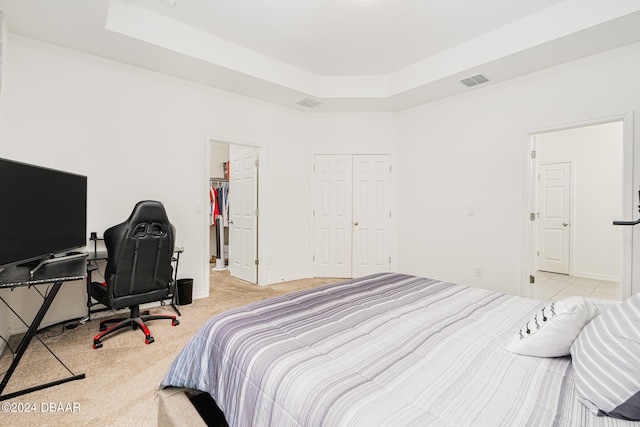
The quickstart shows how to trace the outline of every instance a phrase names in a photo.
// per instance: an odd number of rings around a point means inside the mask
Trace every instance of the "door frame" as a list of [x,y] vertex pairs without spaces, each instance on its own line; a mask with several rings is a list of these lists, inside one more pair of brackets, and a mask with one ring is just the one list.
[[[536,158],[530,154],[535,150],[535,135],[539,134],[614,122],[622,122],[623,132],[622,150],[623,162],[622,195],[622,219],[635,220],[638,215],[637,206],[640,202],[638,195],[634,188],[634,182],[640,182],[640,171],[634,171],[634,155],[640,155],[640,150],[634,150],[634,116],[632,112],[576,122],[533,129],[528,131],[525,145],[526,151],[526,173],[524,181],[524,190],[525,198],[523,217],[523,228],[524,242],[522,268],[521,295],[531,299],[531,291],[530,278],[535,272],[536,265],[535,252],[533,248],[534,240],[538,228],[536,222],[529,219],[530,215],[535,212],[537,201],[536,197],[537,185],[536,181],[537,167]],[[640,291],[640,283],[637,289],[633,289],[632,274],[635,267],[640,269],[640,260],[634,262],[633,251],[633,227],[627,227],[623,234],[622,263],[622,293],[621,298],[625,299],[635,293]]]
[[[260,142],[239,140],[227,137],[223,137],[207,134],[204,143],[204,165],[202,185],[202,193],[205,201],[204,205],[203,220],[204,250],[203,252],[205,277],[208,282],[210,275],[210,237],[208,216],[207,212],[209,200],[209,185],[211,162],[211,153],[210,144],[215,143],[233,145],[238,145],[256,148],[258,152],[258,158],[259,164],[257,178],[257,204],[256,208],[260,212],[258,216],[256,234],[257,255],[259,260],[263,258],[263,248],[261,242],[265,242],[266,219],[266,198],[264,192],[259,189],[266,186],[266,155],[267,147]],[[257,285],[261,285],[266,276],[265,271],[266,268],[265,263],[259,263],[257,270]],[[210,295],[209,294],[210,285],[206,287],[206,296]]]

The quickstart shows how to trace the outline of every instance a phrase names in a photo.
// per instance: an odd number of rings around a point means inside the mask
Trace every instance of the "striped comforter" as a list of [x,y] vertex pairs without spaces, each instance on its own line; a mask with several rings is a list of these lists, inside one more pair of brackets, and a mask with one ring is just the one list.
[[516,355],[505,350],[504,345],[542,303],[535,301],[480,289],[402,274],[379,274],[265,300],[225,312],[207,321],[176,358],[161,385],[193,388],[208,392],[215,400],[231,426],[492,426],[599,426],[638,425],[631,422],[593,415],[576,400],[571,358],[539,358]]

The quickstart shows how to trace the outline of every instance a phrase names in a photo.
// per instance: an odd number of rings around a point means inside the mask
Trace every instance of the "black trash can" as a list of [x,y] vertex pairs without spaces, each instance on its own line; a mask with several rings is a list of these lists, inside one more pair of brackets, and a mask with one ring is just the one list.
[[191,304],[192,302],[193,279],[189,278],[184,279],[177,279],[177,305],[184,305]]

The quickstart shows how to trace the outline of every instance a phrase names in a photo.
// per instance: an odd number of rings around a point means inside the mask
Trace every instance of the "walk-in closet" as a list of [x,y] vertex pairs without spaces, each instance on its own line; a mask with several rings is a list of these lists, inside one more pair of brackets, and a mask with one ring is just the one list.
[[228,222],[229,194],[229,145],[215,142],[210,142],[210,149],[211,157],[210,166],[209,189],[209,208],[208,212],[210,251],[210,261],[211,267],[220,270],[226,269],[228,264],[229,243]]

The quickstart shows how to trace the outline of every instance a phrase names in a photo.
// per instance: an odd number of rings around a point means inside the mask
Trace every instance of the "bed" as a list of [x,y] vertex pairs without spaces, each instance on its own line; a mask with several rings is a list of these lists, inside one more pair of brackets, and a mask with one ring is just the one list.
[[605,416],[597,416],[576,398],[575,374],[570,357],[536,357],[517,354],[505,348],[531,316],[545,305],[541,302],[472,287],[403,274],[389,273],[368,276],[257,302],[216,315],[205,323],[175,359],[159,388],[182,387],[208,392],[222,411],[230,426],[625,426],[639,423]]

